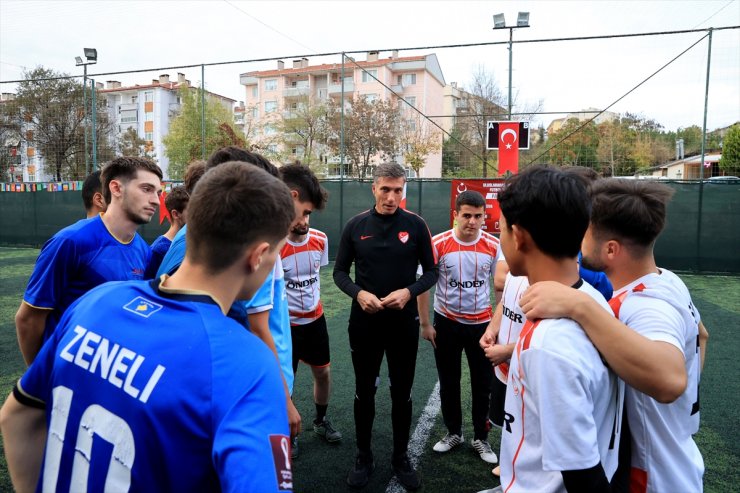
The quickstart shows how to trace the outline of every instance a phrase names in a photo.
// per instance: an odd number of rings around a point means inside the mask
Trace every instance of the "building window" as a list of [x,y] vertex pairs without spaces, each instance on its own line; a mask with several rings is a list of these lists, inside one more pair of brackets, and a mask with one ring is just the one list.
[[278,152],[278,148],[277,144],[271,144],[267,145],[267,151],[270,153],[275,154]]
[[152,142],[153,140],[153,132],[147,132],[146,131],[144,140],[149,141],[147,142]]
[[265,113],[268,113],[273,112],[277,110],[277,101],[266,101],[265,104]]
[[277,90],[277,79],[267,79],[266,81],[265,79],[264,87],[265,91],[273,91]]
[[415,85],[416,83],[416,74],[412,73],[410,74],[397,75],[399,76],[397,78],[398,84],[402,84],[405,86],[411,85]]
[[257,106],[254,106],[251,110],[251,114],[253,118],[258,118],[259,116],[259,110]]
[[362,72],[362,82],[365,83],[370,82],[374,82],[377,77],[377,69],[371,69]]
[[153,92],[151,91],[146,91],[144,94],[144,101],[147,102],[152,102],[153,100]]
[[266,125],[264,128],[264,135],[275,135],[277,132],[275,128],[271,125]]
[[138,97],[137,95],[133,95],[132,97],[131,95],[131,103],[133,104],[137,103],[138,99]]
[[145,121],[153,121],[153,112],[145,112]]
[[257,98],[258,94],[258,89],[257,85],[255,85],[252,87],[251,94],[253,98]]
[[120,113],[121,117],[120,122],[123,123],[132,123],[138,121],[137,115],[138,111],[135,109],[131,110],[122,110]]
[[374,94],[365,94],[364,97],[367,102],[370,103],[374,102],[379,99],[379,96],[380,95],[372,93]]

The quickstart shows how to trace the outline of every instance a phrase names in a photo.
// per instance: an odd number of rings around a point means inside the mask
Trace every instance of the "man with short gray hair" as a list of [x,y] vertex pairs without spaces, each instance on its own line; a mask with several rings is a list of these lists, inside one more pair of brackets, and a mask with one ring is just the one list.
[[[349,323],[349,339],[355,376],[354,416],[358,451],[355,463],[346,480],[350,486],[360,488],[366,486],[375,467],[370,443],[375,413],[375,396],[380,368],[384,353],[387,357],[392,403],[393,451],[392,466],[398,480],[407,489],[414,490],[420,487],[420,478],[408,458],[407,452],[412,413],[411,392],[414,376],[419,334],[419,317],[415,298],[432,287],[438,278],[429,229],[421,217],[399,207],[406,178],[404,169],[396,163],[380,164],[375,170],[372,191],[375,198],[374,206],[349,220],[343,231],[336,259],[333,275],[336,285],[353,299]],[[349,274],[353,261],[355,265],[355,280]],[[422,276],[416,280],[417,265],[422,267]]]

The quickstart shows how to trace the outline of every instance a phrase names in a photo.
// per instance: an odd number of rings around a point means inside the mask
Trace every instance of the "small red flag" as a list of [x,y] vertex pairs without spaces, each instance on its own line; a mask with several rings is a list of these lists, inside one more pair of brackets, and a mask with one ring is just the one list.
[[407,182],[404,182],[402,197],[399,206],[403,209],[407,209],[407,202],[406,198],[407,194]]
[[165,203],[165,199],[167,194],[163,189],[159,197],[159,204],[160,202],[159,211],[159,224],[161,225],[164,221],[165,217],[171,223],[172,221],[169,212],[166,207]]
[[499,122],[499,148],[499,175],[504,175],[508,170],[515,174],[518,172],[519,144],[519,122]]

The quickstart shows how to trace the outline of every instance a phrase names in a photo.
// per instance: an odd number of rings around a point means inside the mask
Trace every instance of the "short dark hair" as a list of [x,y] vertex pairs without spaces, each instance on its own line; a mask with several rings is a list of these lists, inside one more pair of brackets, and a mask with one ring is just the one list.
[[673,189],[665,185],[647,180],[631,180],[616,178],[600,180],[590,189],[593,209],[591,220],[592,230],[597,239],[606,239],[610,236],[635,248],[645,250],[652,246],[665,225],[667,204],[674,193]]
[[187,193],[192,194],[196,184],[206,171],[206,161],[202,160],[194,160],[187,165],[184,177],[184,186]]
[[128,156],[122,156],[113,159],[103,167],[101,175],[102,191],[106,203],[110,204],[111,200],[110,183],[113,180],[119,180],[123,182],[127,182],[135,178],[139,170],[147,171],[156,174],[161,181],[163,176],[161,169],[155,162],[148,158]]
[[563,171],[576,177],[582,181],[587,190],[590,189],[593,184],[602,178],[601,174],[592,168],[581,166],[571,165],[573,166],[565,166],[561,168]]
[[95,193],[102,193],[101,170],[97,170],[88,175],[84,181],[82,189],[82,197],[84,206],[87,212],[93,208],[93,200]]
[[321,186],[319,181],[315,174],[309,167],[296,162],[279,168],[280,178],[287,184],[290,189],[298,191],[298,197],[301,202],[311,202],[316,210],[321,210],[325,207],[328,197],[328,192]]
[[585,187],[580,180],[558,169],[539,166],[532,166],[522,172],[507,179],[504,188],[498,195],[499,203],[508,228],[517,225],[528,232],[537,246],[543,253],[556,258],[570,258],[578,255],[583,237],[589,225],[590,201]]
[[188,204],[190,196],[184,186],[174,186],[165,198],[165,206],[168,212],[175,210],[181,213],[185,210]]
[[257,241],[268,241],[274,249],[287,234],[295,214],[292,197],[288,188],[283,182],[260,169],[242,162],[226,162],[206,172],[191,197],[188,212],[188,224],[186,236],[188,258],[195,263],[202,265],[212,274],[223,271],[235,262],[248,246]]
[[374,168],[373,177],[375,183],[377,183],[379,178],[404,178],[404,181],[406,181],[406,173],[404,169],[400,164],[394,163],[383,163]]
[[463,205],[468,205],[476,208],[483,207],[485,208],[486,203],[484,198],[482,194],[476,191],[466,190],[458,195],[455,201],[455,210],[459,212]]
[[233,161],[239,161],[254,165],[266,171],[277,178],[278,174],[278,168],[260,154],[253,152],[234,146],[226,146],[215,151],[209,158],[206,164],[206,171],[207,171],[220,164]]

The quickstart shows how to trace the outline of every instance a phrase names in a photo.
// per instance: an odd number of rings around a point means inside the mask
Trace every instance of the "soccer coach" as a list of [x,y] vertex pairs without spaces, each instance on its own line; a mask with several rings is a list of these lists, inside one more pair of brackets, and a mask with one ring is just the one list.
[[[418,489],[421,481],[408,459],[407,452],[412,413],[411,392],[414,377],[419,335],[419,319],[415,298],[436,284],[437,273],[429,229],[422,218],[399,207],[406,179],[404,169],[396,163],[383,163],[375,169],[372,190],[375,200],[374,207],[357,215],[348,221],[342,234],[333,273],[335,284],[353,299],[348,329],[355,379],[354,419],[358,451],[355,464],[346,481],[353,487],[365,487],[374,468],[371,440],[378,376],[384,353],[387,357],[392,405],[393,448],[392,465],[399,482],[408,489]],[[355,265],[355,281],[351,279],[349,273],[353,261]],[[416,280],[417,265],[422,267],[422,276]]]

